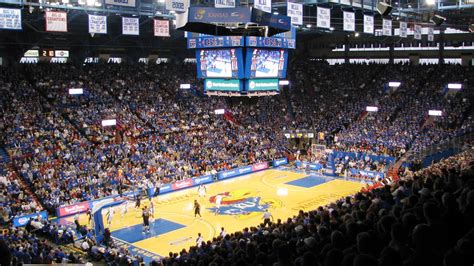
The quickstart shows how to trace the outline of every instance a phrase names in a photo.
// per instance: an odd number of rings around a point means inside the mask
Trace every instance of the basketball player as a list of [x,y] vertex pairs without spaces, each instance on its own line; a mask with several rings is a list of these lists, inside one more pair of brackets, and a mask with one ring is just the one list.
[[92,224],[92,216],[91,209],[88,209],[87,212],[88,220],[89,224]]
[[147,232],[149,233],[150,232],[149,221],[150,216],[150,212],[147,207],[148,206],[144,206],[142,212],[143,224],[144,226],[143,231],[144,233]]
[[126,199],[125,204],[122,205],[122,213],[121,217],[123,218],[127,212],[128,210],[128,199],[127,201]]
[[152,200],[150,198],[150,207],[149,211],[150,213],[150,217],[153,222],[154,218],[154,205]]
[[106,215],[107,219],[108,226],[110,227],[112,222],[114,212],[112,208],[111,210],[111,207],[109,207]]
[[200,184],[198,188],[198,193],[199,197],[205,197],[206,192],[207,190],[205,186],[203,185],[205,184]]
[[198,238],[196,240],[196,245],[197,247],[201,247],[201,246],[204,241],[203,236],[202,238],[201,233],[198,233]]
[[195,218],[198,214],[201,218],[202,217],[200,213],[200,205],[197,201],[196,199],[194,202],[194,208]]
[[223,196],[219,194],[218,195],[217,194],[215,198],[215,202],[216,208],[215,215],[219,214],[222,201],[223,197]]
[[136,195],[136,204],[135,208],[140,208],[141,202],[140,195],[138,195],[140,194]]

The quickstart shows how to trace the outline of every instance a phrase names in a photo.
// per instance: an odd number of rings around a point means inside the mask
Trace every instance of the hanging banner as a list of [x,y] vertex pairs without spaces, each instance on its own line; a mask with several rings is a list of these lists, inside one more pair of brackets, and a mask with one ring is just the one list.
[[303,4],[293,3],[288,2],[287,7],[287,14],[290,18],[291,16],[291,24],[296,25],[303,25]]
[[107,34],[107,17],[105,16],[93,15],[89,15],[89,33],[106,34]]
[[21,24],[22,18],[21,13],[21,9],[0,8],[0,29],[22,30],[22,22]]
[[383,27],[382,34],[385,36],[392,36],[392,20],[388,19],[383,19]]
[[108,5],[115,5],[120,6],[135,7],[136,5],[136,1],[134,0],[105,0],[105,4]]
[[434,40],[434,29],[431,27],[428,28],[428,33],[427,40],[431,42],[435,41]]
[[166,0],[166,9],[170,11],[185,12],[188,10],[189,6],[189,0]]
[[53,11],[46,11],[45,14],[46,27],[46,31],[57,32],[67,32],[67,13],[65,12]]
[[159,37],[168,37],[170,36],[169,25],[169,20],[161,20],[155,19],[154,22],[154,36]]
[[235,0],[215,0],[215,8],[234,8],[235,6]]
[[328,8],[317,7],[317,27],[330,29],[328,28],[332,27],[330,25],[330,17],[331,19],[330,9]]
[[369,15],[364,15],[364,33],[373,34],[374,34],[374,17]]
[[261,10],[265,12],[271,13],[271,7],[272,3],[271,0],[254,0],[254,7],[257,9]]
[[407,22],[400,22],[400,28],[399,33],[400,37],[405,38],[407,38]]
[[343,22],[343,27],[344,31],[355,31],[355,13],[353,12],[348,12],[344,11],[343,14],[344,19]]
[[422,39],[421,34],[422,36],[422,26],[420,25],[415,25],[414,28],[414,39],[420,40]]
[[139,35],[139,19],[137,18],[122,17],[122,34],[125,35]]

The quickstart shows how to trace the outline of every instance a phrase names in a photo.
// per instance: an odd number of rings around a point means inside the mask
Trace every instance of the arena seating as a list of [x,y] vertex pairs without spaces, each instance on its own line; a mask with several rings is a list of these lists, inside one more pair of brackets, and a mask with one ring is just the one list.
[[[446,94],[442,88],[449,82],[463,82],[467,88],[474,85],[473,69],[458,66],[356,65],[331,66],[317,61],[297,61],[288,69],[292,87],[273,97],[231,99],[202,97],[200,85],[195,94],[179,91],[179,83],[196,84],[194,64],[130,65],[39,65],[14,69],[0,68],[0,86],[2,118],[0,122],[2,148],[8,151],[11,161],[0,165],[1,222],[8,223],[13,216],[46,209],[51,213],[59,206],[120,193],[152,184],[161,184],[282,157],[294,152],[280,131],[287,129],[309,129],[335,136],[327,145],[336,150],[400,157],[410,151],[419,151],[428,146],[443,142],[473,129],[472,91],[463,90],[455,94]],[[302,264],[317,260],[322,265],[375,265],[377,258],[382,265],[391,265],[390,260],[407,262],[411,265],[418,265],[421,256],[433,255],[429,265],[439,265],[444,253],[451,266],[459,259],[466,259],[464,252],[473,239],[467,227],[472,220],[472,153],[463,153],[416,173],[406,172],[401,180],[309,213],[301,213],[293,219],[266,228],[256,227],[184,252],[167,259],[165,264],[193,262],[219,264],[232,260],[247,264],[272,261],[286,266],[289,259]],[[347,160],[340,159],[339,166],[349,165],[371,170],[387,170],[386,162],[368,162],[363,159]],[[446,226],[453,230],[441,241],[426,241],[433,231],[438,232]],[[101,127],[101,119],[117,118],[118,126],[110,128]],[[436,119],[427,116],[427,109],[440,109],[447,115]],[[446,215],[456,215],[465,222],[463,227],[453,226]],[[403,84],[396,90],[387,90],[384,85],[390,81],[399,81]],[[69,95],[67,88],[84,88],[84,95]],[[379,113],[367,114],[364,108],[369,105],[379,106]],[[229,111],[228,117],[214,115],[214,110],[223,108]],[[403,235],[404,239],[392,239],[389,233],[394,230]],[[459,208],[452,203],[456,198],[464,203]],[[17,234],[12,232],[7,242],[24,241],[10,238]],[[443,216],[436,216],[435,211],[444,211]],[[36,243],[35,239],[27,237],[27,242]],[[451,181],[456,177],[462,184]],[[446,246],[432,246],[439,242]],[[119,168],[124,176],[118,176]]]

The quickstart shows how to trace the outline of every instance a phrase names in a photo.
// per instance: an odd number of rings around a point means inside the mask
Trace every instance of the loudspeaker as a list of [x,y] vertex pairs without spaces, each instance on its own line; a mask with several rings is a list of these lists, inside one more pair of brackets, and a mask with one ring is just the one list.
[[384,2],[378,2],[376,6],[377,11],[383,16],[384,16],[388,15],[391,11],[392,10],[392,6]]
[[431,17],[430,22],[431,22],[437,26],[440,26],[446,19],[447,18],[437,15],[433,15],[435,16]]

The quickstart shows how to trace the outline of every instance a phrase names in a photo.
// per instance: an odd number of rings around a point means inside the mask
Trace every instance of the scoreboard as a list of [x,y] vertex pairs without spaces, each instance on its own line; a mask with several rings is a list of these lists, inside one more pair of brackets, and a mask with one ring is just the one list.
[[196,49],[196,57],[197,75],[199,79],[204,79],[204,90],[209,95],[243,96],[262,95],[273,95],[279,91],[279,79],[284,79],[286,75],[288,60],[288,53],[289,49],[295,49],[296,37],[295,27],[291,31],[279,34],[272,37],[238,36],[215,36],[186,32],[187,43],[188,49]]

